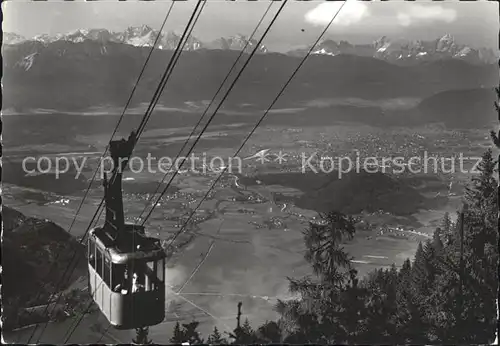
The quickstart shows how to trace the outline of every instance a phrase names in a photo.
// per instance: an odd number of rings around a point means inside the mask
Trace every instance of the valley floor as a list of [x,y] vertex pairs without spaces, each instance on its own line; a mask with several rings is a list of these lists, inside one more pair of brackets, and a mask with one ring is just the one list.
[[[201,204],[196,227],[179,237],[177,244],[189,241],[180,248],[169,264],[166,274],[169,289],[167,295],[167,318],[162,324],[151,328],[150,337],[157,343],[167,343],[176,320],[188,322],[194,319],[200,321],[200,332],[206,336],[215,324],[219,329],[228,331],[234,329],[237,303],[243,302],[243,319],[247,317],[253,326],[276,318],[273,306],[276,300],[289,298],[286,276],[297,277],[311,273],[303,258],[304,245],[301,232],[316,212],[298,208],[292,203],[274,201],[273,193],[292,195],[300,192],[283,185],[238,186],[234,177],[228,176],[212,196]],[[447,203],[403,217],[376,213],[360,215],[373,226],[368,229],[360,229],[353,240],[344,244],[360,274],[364,275],[376,268],[388,267],[393,264],[400,266],[406,258],[412,257],[419,242],[429,238],[446,211],[453,215],[460,202],[460,197],[447,196]],[[362,138],[372,129],[346,126],[336,128],[327,136],[329,129],[324,129],[318,141],[317,128],[289,129],[270,127],[258,133],[244,153],[252,154],[266,147],[278,150],[314,150],[311,145],[343,146],[340,152],[360,148],[368,152],[379,146],[374,138]],[[65,194],[50,193],[33,188],[4,184],[4,203],[28,215],[52,220],[68,230],[82,197],[81,192]],[[171,201],[162,200],[147,224],[147,231],[152,235],[166,241],[177,231],[176,227],[197,204],[215,177],[208,175],[181,175],[174,183],[178,190]],[[102,196],[102,189],[96,185],[86,200],[71,231],[77,238],[82,236]],[[84,321],[70,341],[77,343],[95,343],[101,335],[91,326],[95,324],[106,330],[107,324],[99,314],[90,314]],[[126,214],[130,216],[130,221],[139,216],[147,204],[148,194],[125,193]],[[51,323],[41,342],[59,344],[70,321]],[[129,342],[133,333],[110,330],[101,341],[113,343]],[[159,181],[163,175],[136,174],[130,184],[137,184],[140,191],[145,183]],[[209,146],[213,155],[230,155],[232,151],[227,144],[217,147],[215,139]],[[150,146],[159,153],[170,145],[151,138]],[[32,327],[12,332],[21,338],[22,343]],[[78,140],[83,144],[105,142],[84,136]],[[386,146],[390,139],[379,143],[386,152],[397,150]],[[395,228],[404,225],[404,231],[383,231],[384,227]],[[454,176],[452,181],[463,181],[465,176]],[[437,133],[424,133],[430,138],[438,137]],[[193,275],[193,271],[202,260],[202,266]],[[418,139],[408,130],[410,140]],[[448,142],[455,138],[449,135]],[[347,137],[351,142],[345,144]]]

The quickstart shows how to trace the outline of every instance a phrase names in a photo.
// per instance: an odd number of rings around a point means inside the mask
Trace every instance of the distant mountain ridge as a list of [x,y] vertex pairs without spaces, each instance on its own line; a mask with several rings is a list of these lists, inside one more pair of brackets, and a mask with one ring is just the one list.
[[[123,31],[116,32],[105,29],[80,29],[64,34],[50,35],[44,34],[29,38],[13,33],[4,33],[3,42],[8,45],[12,45],[30,41],[40,42],[45,45],[60,41],[79,43],[89,40],[98,42],[104,45],[108,43],[120,43],[140,47],[152,47],[157,39],[159,31],[152,28],[146,25],[135,27],[129,27]],[[257,40],[249,40],[246,36],[238,34],[232,37],[222,37],[211,42],[203,43],[194,36],[189,36],[183,50],[191,51],[205,48],[212,49],[222,49],[229,50],[236,49],[241,50],[248,41],[248,49],[252,49],[257,44]],[[175,50],[182,36],[172,31],[162,32],[156,45],[158,49],[165,50]],[[257,52],[260,53],[267,53],[267,48],[262,45]]]
[[[78,30],[55,36],[42,35],[28,40],[16,34],[4,33],[3,58],[3,107],[19,113],[33,109],[75,110],[93,107],[123,105],[135,84],[138,75],[159,33],[148,26],[144,25],[139,27],[130,27],[122,32],[113,32],[103,29]],[[498,84],[498,68],[496,64],[475,64],[460,57],[471,50],[456,43],[452,36],[446,35],[440,39],[430,42],[419,41],[409,44],[384,38],[367,45],[353,45],[346,41],[323,40],[309,58],[280,99],[280,103],[300,107],[301,102],[322,98],[341,97],[354,97],[372,100],[400,97],[424,98],[451,89],[473,89],[490,88]],[[258,43],[242,35],[220,38],[208,43],[202,42],[194,37],[189,38],[182,56],[169,83],[170,87],[162,95],[160,103],[174,105],[213,99],[213,95],[246,44],[248,54]],[[225,103],[227,107],[249,104],[258,109],[268,106],[273,96],[300,62],[303,49],[285,54],[272,52],[262,45],[257,49],[261,53],[254,56]],[[150,60],[132,101],[131,106],[149,102],[158,82],[180,39],[179,34],[167,31],[158,38],[158,49]],[[399,59],[403,48],[407,54],[421,59],[415,65],[410,58]],[[245,57],[236,68],[236,72],[242,67]],[[426,60],[431,55],[438,58]]]
[[450,90],[438,93],[423,100],[417,107],[417,116],[420,121],[431,123],[436,121],[441,122],[450,128],[466,128],[470,129],[493,124],[497,117],[496,111],[492,106],[496,100],[496,92],[492,89],[474,89],[470,90]]
[[[3,107],[18,112],[31,109],[77,110],[91,107],[123,105],[130,93],[149,53],[149,48],[111,42],[104,44],[95,40],[85,40],[81,42],[56,41],[47,44],[39,41],[26,41],[2,47],[3,61]],[[454,89],[490,88],[498,84],[498,68],[496,64],[476,65],[457,59],[450,59],[426,62],[415,65],[402,66],[368,56],[341,54],[332,57],[321,53],[310,56],[280,99],[281,104],[300,107],[301,102],[322,98],[341,97],[354,97],[372,100],[400,97],[427,97],[439,92]],[[168,90],[162,94],[160,103],[171,106],[211,99],[239,55],[239,51],[231,49],[243,43],[242,37],[234,40],[220,40],[230,49],[196,49],[184,52],[169,82]],[[225,102],[227,107],[249,103],[258,110],[269,106],[274,96],[300,62],[300,57],[271,52],[255,55]],[[152,55],[132,101],[131,106],[149,102],[162,74],[174,51],[163,49]],[[236,68],[236,72],[242,67],[245,57]]]
[[[344,41],[337,42],[330,39],[323,39],[314,50],[312,54],[333,56],[341,54],[348,54],[371,57],[397,64],[413,64],[425,61],[432,61],[444,59],[457,59],[476,64],[491,64],[498,60],[498,53],[488,48],[473,48],[459,43],[448,33],[439,38],[429,41],[394,40],[384,36],[369,44],[363,44],[357,45]],[[46,45],[61,41],[79,43],[89,40],[101,43],[105,49],[107,43],[118,43],[141,47],[152,47],[159,33],[159,32],[146,25],[134,27],[129,27],[123,31],[110,31],[106,29],[80,29],[68,33],[53,35],[39,35],[32,38],[26,38],[14,33],[4,33],[3,40],[4,45],[14,45],[29,41],[35,41]],[[184,49],[190,51],[205,49],[241,50],[248,41],[247,51],[253,50],[258,41],[254,39],[249,41],[245,35],[238,35],[228,37],[222,37],[210,42],[203,42],[193,36],[189,37]],[[174,50],[182,36],[174,32],[170,31],[160,35],[157,46],[160,50]],[[286,54],[295,56],[305,54],[311,47],[305,47],[290,51]],[[258,49],[257,53],[270,53],[269,49],[262,44]]]
[[[447,59],[454,59],[463,60],[475,64],[491,64],[498,60],[498,55],[492,50],[488,48],[481,48],[477,49],[458,43],[453,36],[447,34],[434,40],[428,41],[418,40],[414,41],[406,40],[393,40],[385,36],[381,37],[370,44],[358,45],[354,45],[346,41],[337,42],[329,39],[323,41],[314,49],[313,54],[319,54],[335,56],[341,54],[350,54],[373,57],[393,63],[402,64],[413,64],[421,62],[432,61]],[[304,49],[290,52],[291,54],[300,55]]]

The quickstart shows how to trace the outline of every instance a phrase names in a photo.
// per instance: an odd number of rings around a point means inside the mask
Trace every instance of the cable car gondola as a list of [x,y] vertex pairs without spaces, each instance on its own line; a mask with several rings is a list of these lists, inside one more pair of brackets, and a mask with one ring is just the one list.
[[104,225],[94,228],[89,232],[88,245],[88,252],[89,288],[93,299],[112,326],[118,329],[141,329],[161,323],[165,316],[165,262],[166,254],[161,245],[159,239],[146,236],[143,226],[125,223],[124,218],[122,190],[122,174],[127,165],[135,143],[135,136],[133,132],[128,140],[111,141],[109,149],[114,165],[111,178],[104,177],[104,193],[106,213]]

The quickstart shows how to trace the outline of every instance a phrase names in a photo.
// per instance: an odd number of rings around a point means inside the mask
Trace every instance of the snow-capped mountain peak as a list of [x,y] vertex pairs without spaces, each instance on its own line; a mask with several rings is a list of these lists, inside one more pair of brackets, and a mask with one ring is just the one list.
[[69,41],[76,43],[82,42],[86,40],[89,33],[89,31],[84,29],[79,29],[64,35],[64,40]]
[[[4,44],[18,44],[27,41],[35,41],[43,43],[45,45],[58,41],[66,41],[76,43],[80,43],[88,40],[93,41],[97,41],[103,44],[111,42],[131,45],[139,47],[152,47],[157,39],[159,32],[147,25],[133,26],[127,28],[123,31],[114,32],[106,29],[78,29],[67,33],[52,35],[44,34],[38,35],[30,39],[26,39],[16,34],[4,33]],[[175,49],[181,37],[173,32],[161,33],[158,42],[158,48],[163,49]],[[197,39],[191,36],[188,38],[184,49],[189,50],[194,50],[202,48],[202,43]]]
[[415,62],[442,59],[459,59],[468,61],[474,63],[493,63],[498,57],[489,49],[475,49],[464,45],[458,44],[453,36],[449,34],[446,34],[441,37],[433,41],[426,41],[420,40],[412,41],[401,39],[393,39],[383,36],[376,40],[370,45],[352,45],[348,43],[340,44],[332,40],[328,39],[323,40],[315,49],[313,53],[327,55],[349,54],[369,56],[390,62],[402,63],[405,64]]
[[436,46],[436,51],[441,52],[451,52],[455,53],[457,49],[458,48],[456,43],[454,37],[449,34],[447,34],[438,39]]
[[443,43],[446,44],[453,44],[455,41],[454,37],[450,34],[446,34],[442,36],[438,41]]
[[311,54],[324,55],[328,55],[333,56],[338,55],[334,53],[326,50],[325,48],[321,48],[321,49],[311,52]]
[[[446,34],[431,41],[395,39],[383,36],[369,44],[352,44],[346,41],[336,41],[327,38],[321,41],[313,50],[313,54],[333,56],[344,54],[372,57],[390,62],[406,64],[422,61],[429,61],[443,59],[459,59],[474,63],[494,63],[498,58],[498,52],[485,48],[476,49],[465,45],[459,44],[451,34]],[[146,24],[139,26],[131,26],[122,31],[110,31],[106,29],[78,29],[71,32],[53,35],[43,34],[27,39],[19,35],[11,33],[3,33],[3,41],[5,45],[14,45],[29,41],[39,42],[46,46],[57,41],[65,41],[75,43],[82,43],[87,41],[100,42],[102,54],[107,53],[110,44],[124,44],[139,47],[152,47],[157,40],[157,48],[164,50],[175,50],[179,43],[181,35],[171,31],[161,33]],[[246,45],[246,51],[251,52],[259,41],[240,34],[228,37],[222,37],[211,42],[203,42],[192,36],[188,37],[183,49],[191,51],[203,48],[227,50],[242,50]],[[292,55],[303,56],[310,48],[305,47],[288,53]],[[257,53],[268,53],[268,48],[263,45],[257,48]]]
[[78,29],[73,31],[72,31],[67,34],[67,36],[84,36],[88,35],[89,31],[90,30],[84,29]]
[[389,47],[390,43],[391,43],[387,37],[388,36],[383,36],[373,42],[373,45],[376,51],[384,51]]
[[26,38],[20,35],[13,33],[3,32],[3,36],[2,38],[3,44],[10,45],[20,43],[25,41],[27,39]]
[[129,39],[142,37],[147,36],[148,36],[155,31],[150,27],[146,25],[143,25],[139,27],[128,27],[125,31],[121,33],[124,37],[124,39]]
[[[444,59],[458,59],[467,61],[473,63],[493,63],[497,57],[491,49],[476,49],[463,45],[458,44],[452,35],[447,34],[433,41],[395,39],[383,36],[374,41],[370,44],[352,44],[346,41],[337,42],[331,39],[327,38],[321,41],[314,49],[312,54],[333,56],[344,54],[371,57],[397,64],[411,64],[423,61],[428,61]],[[288,53],[297,56],[303,56],[309,50],[305,47],[290,52]]]
[[[253,50],[258,42],[258,41],[254,39],[250,39],[246,36],[241,34],[237,34],[229,37],[223,37],[219,38],[212,42],[207,45],[208,48],[216,49],[229,50],[240,50],[245,48],[248,53]],[[267,53],[268,51],[267,49],[263,44],[257,49],[256,53]]]

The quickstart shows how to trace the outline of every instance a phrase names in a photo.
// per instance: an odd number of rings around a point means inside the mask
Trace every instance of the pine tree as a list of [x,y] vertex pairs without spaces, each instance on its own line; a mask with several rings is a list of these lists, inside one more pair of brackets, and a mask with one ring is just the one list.
[[406,343],[428,343],[428,324],[426,318],[425,304],[430,284],[425,252],[423,245],[419,242],[413,262],[410,266],[409,260],[405,261],[398,282],[397,296],[398,306],[398,339],[402,340]]
[[[435,307],[433,315],[433,334],[441,341],[451,343],[486,343],[491,341],[494,335],[496,314],[496,301],[498,285],[497,274],[498,249],[496,245],[498,240],[497,228],[498,198],[496,191],[497,184],[493,176],[495,163],[490,150],[483,155],[483,159],[479,166],[480,174],[473,177],[465,195],[468,208],[465,208],[463,222],[459,219],[455,228],[453,244],[444,248],[442,259],[444,271],[436,278],[436,284],[428,303],[430,307]],[[462,240],[462,227],[464,236]]]
[[441,225],[441,230],[440,235],[442,235],[442,239],[446,244],[450,244],[452,240],[453,227],[453,223],[450,216],[448,212],[447,211],[444,215]]
[[397,321],[396,319],[397,333],[396,337],[399,343],[406,343],[410,342],[408,332],[411,326],[411,319],[410,306],[413,299],[412,265],[410,259],[407,258],[403,264],[398,274],[396,293]]
[[184,342],[188,342],[191,344],[189,345],[197,344],[201,344],[204,342],[203,341],[196,329],[198,328],[199,322],[195,321],[193,321],[187,324],[183,324],[183,329],[182,333],[185,339]]
[[348,308],[342,304],[342,298],[349,284],[357,280],[356,273],[352,269],[349,255],[341,246],[341,241],[346,238],[352,239],[355,230],[352,218],[337,212],[331,212],[322,216],[322,223],[310,223],[309,228],[303,233],[306,246],[305,258],[312,267],[315,278],[307,277],[296,279],[289,278],[289,288],[292,293],[300,295],[302,299],[278,303],[278,309],[285,324],[296,327],[296,331],[291,333],[284,342],[293,343],[327,343],[344,342],[351,337],[350,332],[357,333],[352,326],[341,325],[350,319],[348,317],[351,312],[358,308],[356,304]]
[[[336,337],[342,336],[343,341],[349,344],[359,343],[362,338],[366,338],[368,321],[367,320],[367,313],[365,305],[365,300],[367,297],[367,289],[358,283],[357,272],[355,269],[351,270],[349,279],[346,285],[341,289],[340,298],[340,310],[338,313],[338,323],[341,331]],[[380,270],[380,275],[385,278],[385,272]],[[381,304],[382,306],[385,295],[383,296]]]
[[258,342],[258,338],[255,332],[252,328],[247,318],[245,320],[242,326],[237,326],[234,330],[232,334],[229,335],[234,339],[233,345],[234,344],[253,344]]
[[445,212],[443,219],[441,223],[441,227],[443,231],[444,232],[446,233],[450,231],[451,229],[452,222],[450,216],[448,212]]
[[186,341],[185,336],[181,329],[179,322],[177,321],[175,325],[173,335],[170,339],[170,342],[174,344],[180,344]]
[[464,239],[466,251],[465,255],[467,264],[473,267],[475,273],[483,278],[485,284],[489,285],[492,289],[497,287],[497,280],[491,278],[495,277],[496,264],[498,257],[498,204],[497,183],[494,177],[494,172],[496,163],[493,159],[491,150],[488,150],[483,156],[482,160],[479,166],[480,174],[472,178],[471,185],[467,187],[466,200],[468,204],[468,209],[465,215],[465,224]]
[[411,276],[412,265],[410,260],[408,257],[404,262],[401,269],[399,273],[400,277],[400,280],[409,279]]
[[[492,150],[488,149],[483,155],[480,163],[478,167],[480,173],[478,176],[474,176],[471,180],[471,184],[466,187],[466,191],[465,198],[470,208],[477,212],[487,213],[492,207],[496,206],[497,196],[497,183],[494,177],[495,166],[497,162],[493,159]],[[495,215],[496,217],[496,210]]]
[[442,234],[442,230],[439,228],[437,228],[433,235],[432,244],[435,251],[437,255],[441,254],[444,248],[444,246],[441,235]]
[[415,255],[414,261],[412,267],[412,277],[413,285],[418,293],[422,293],[427,283],[427,277],[426,262],[424,249],[421,242],[419,243]]
[[306,245],[306,251],[305,258],[312,266],[314,272],[320,280],[337,287],[349,278],[349,271],[351,268],[350,257],[340,245],[343,239],[352,239],[355,233],[354,220],[350,217],[338,212],[332,212],[322,216],[323,223],[311,223],[309,229],[303,233]]
[[444,248],[439,236],[435,233],[432,240],[427,240],[424,246],[424,257],[426,277],[425,283],[421,286],[424,290],[419,292],[422,300],[426,302],[423,305],[426,310],[426,314],[428,315],[432,314],[434,310],[434,306],[428,301],[433,293],[435,292],[438,277],[443,271],[443,258]]
[[398,271],[394,265],[388,270],[384,270],[380,269],[370,273],[367,279],[363,280],[362,287],[366,289],[361,292],[364,297],[364,310],[360,316],[364,316],[359,325],[362,333],[358,336],[358,343],[365,344],[398,344],[404,340],[398,340],[397,335],[397,293]]
[[497,183],[494,177],[495,165],[491,150],[487,150],[483,156],[479,166],[480,174],[472,179],[472,183],[467,190],[466,198],[469,208],[466,216],[465,249],[464,284],[466,290],[464,299],[465,303],[463,314],[467,315],[463,318],[468,319],[467,326],[472,334],[472,328],[476,329],[475,336],[481,335],[482,339],[470,340],[470,342],[486,342],[488,333],[492,333],[495,324],[491,324],[496,313],[494,307],[497,296],[498,284],[497,276],[498,252],[498,200]]
[[214,345],[227,344],[227,340],[224,339],[216,326],[214,326],[213,333],[208,336],[207,343],[211,345]]
[[278,323],[277,323],[273,321],[267,321],[267,322],[262,325],[262,326],[258,328],[259,339],[266,343],[271,343],[276,344],[281,343],[283,335],[282,331]]

